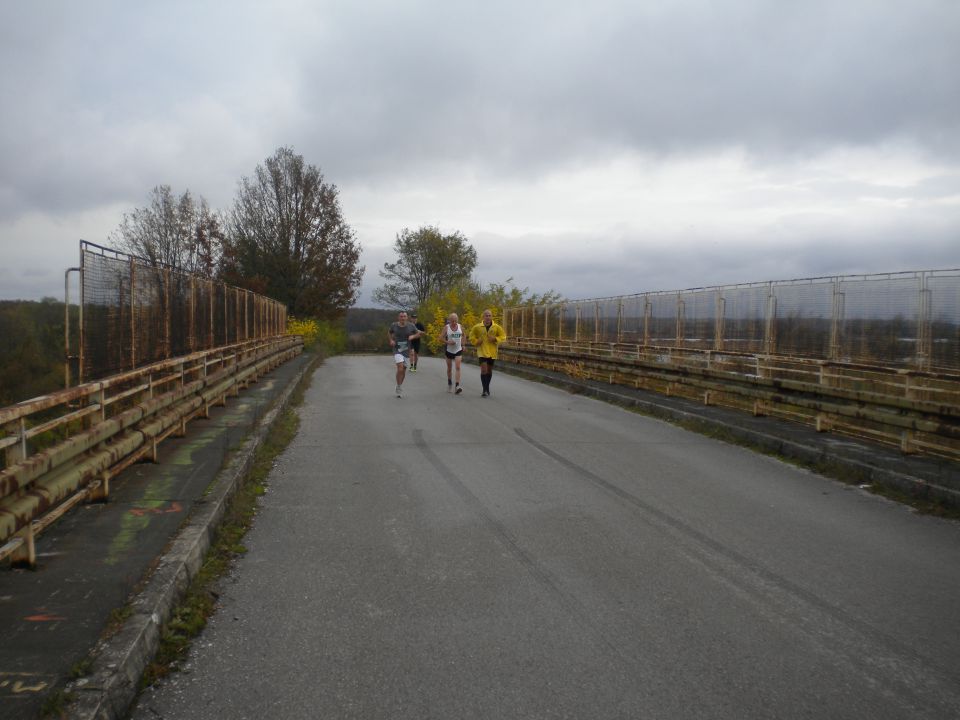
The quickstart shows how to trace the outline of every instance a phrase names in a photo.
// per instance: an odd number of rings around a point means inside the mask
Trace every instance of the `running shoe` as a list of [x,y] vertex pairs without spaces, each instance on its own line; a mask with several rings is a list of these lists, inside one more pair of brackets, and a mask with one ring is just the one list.
[[461,394],[462,392],[462,387],[461,387],[458,385],[457,385],[455,390],[455,394]]

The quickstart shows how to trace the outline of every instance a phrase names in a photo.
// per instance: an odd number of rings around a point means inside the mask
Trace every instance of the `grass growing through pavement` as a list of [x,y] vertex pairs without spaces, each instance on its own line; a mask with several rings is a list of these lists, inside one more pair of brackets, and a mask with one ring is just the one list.
[[41,714],[41,718],[67,718],[67,707],[74,697],[72,693],[68,693],[64,689],[60,688],[55,690],[48,695],[43,702],[40,710]]
[[92,666],[92,659],[88,657],[79,661],[72,666],[70,670],[69,677],[72,679],[77,679],[82,678],[88,675]]
[[102,637],[107,638],[113,636],[122,628],[124,623],[133,614],[133,609],[129,604],[121,607],[113,609],[109,615],[106,628]]
[[[215,588],[219,579],[225,576],[235,559],[247,551],[241,542],[252,523],[258,507],[258,500],[266,491],[266,482],[275,458],[285,449],[295,436],[299,426],[299,419],[294,409],[301,405],[308,382],[302,382],[292,396],[288,408],[274,424],[264,442],[256,453],[252,468],[231,500],[222,523],[202,565],[181,602],[175,609],[161,636],[160,647],[154,660],[147,665],[140,685],[146,688],[176,669],[186,656],[191,642],[204,628],[208,619],[215,610],[218,598]],[[310,378],[309,370],[304,378]]]
[[905,492],[896,488],[880,485],[871,485],[866,489],[873,493],[902,504],[908,505],[919,513],[949,519],[960,520],[960,508],[954,507],[937,500],[923,497]]

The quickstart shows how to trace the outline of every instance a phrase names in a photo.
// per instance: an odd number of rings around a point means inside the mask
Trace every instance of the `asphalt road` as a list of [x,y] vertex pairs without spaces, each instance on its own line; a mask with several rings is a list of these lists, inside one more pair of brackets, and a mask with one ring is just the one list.
[[609,405],[496,373],[490,398],[481,398],[477,367],[465,365],[466,392],[447,395],[441,361],[427,358],[407,380],[403,399],[394,398],[389,357],[334,357],[317,371],[302,409],[300,434],[275,465],[260,514],[245,543],[249,550],[221,588],[221,607],[193,648],[186,670],[142,696],[132,718],[663,718],[960,718],[960,523],[915,514],[901,505],[779,462]]

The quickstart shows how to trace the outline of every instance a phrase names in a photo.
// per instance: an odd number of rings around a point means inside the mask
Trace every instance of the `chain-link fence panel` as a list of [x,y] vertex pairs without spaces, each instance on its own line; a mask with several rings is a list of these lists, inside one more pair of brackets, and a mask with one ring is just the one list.
[[[585,342],[618,342],[649,346],[760,354],[937,371],[960,372],[960,269],[854,276],[844,276],[768,282],[567,302],[533,313],[523,325],[518,309],[505,309],[505,317],[512,318],[511,337],[540,337]],[[528,327],[538,335],[526,335]]]
[[764,349],[766,314],[770,296],[770,285],[766,283],[759,285],[741,286],[721,289],[721,327],[722,349],[727,351],[754,354],[762,353]]
[[841,278],[837,281],[838,312],[836,336],[836,354],[831,359],[847,362],[907,367],[916,364],[921,320],[922,276],[918,274],[913,276]]
[[129,354],[130,262],[120,257],[110,257],[99,254],[88,259],[89,252],[82,251],[81,322],[81,376],[90,377],[90,368],[98,368],[94,378],[118,372],[133,359]]
[[960,369],[960,271],[928,273],[924,290],[924,309],[930,321],[928,333],[921,335],[921,357],[934,369]]
[[658,293],[647,296],[648,306],[646,311],[645,334],[644,344],[661,347],[676,347],[678,338],[678,295],[674,293]]
[[528,306],[523,308],[522,313],[522,325],[525,337],[539,337],[536,325],[535,310],[533,306]]
[[173,357],[185,355],[191,351],[191,344],[190,340],[193,333],[193,320],[191,307],[194,300],[190,275],[179,272],[170,272],[170,318],[182,318],[182,322],[170,322],[170,352]]
[[545,305],[540,305],[532,307],[532,320],[534,328],[534,337],[542,339],[548,337],[550,319],[549,315],[550,307]]
[[597,326],[596,330],[597,334],[597,341],[601,342],[614,343],[619,342],[620,311],[620,299],[610,299],[608,300],[599,300],[596,304]]
[[192,330],[193,343],[191,350],[215,346],[214,333],[214,321],[215,286],[213,281],[208,279],[194,279],[194,304]]
[[239,342],[282,334],[286,325],[286,309],[282,303],[208,279],[192,275],[84,241],[81,246],[80,381],[92,380],[139,367],[156,361]]
[[702,350],[708,350],[715,349],[717,343],[718,305],[718,291],[713,289],[679,293],[678,298],[678,336],[681,347]]
[[517,316],[519,309],[517,308],[505,308],[503,312],[503,322],[502,324],[508,337],[518,337],[520,334],[516,332],[516,328],[515,317]]
[[627,296],[622,299],[621,314],[620,342],[627,343],[642,344],[644,336],[644,323],[646,300],[646,296]]
[[544,337],[547,339],[560,339],[561,326],[562,320],[562,304],[552,304],[546,307],[546,311],[545,320],[546,324]]
[[596,307],[594,301],[581,301],[576,303],[576,314],[577,320],[575,340],[578,342],[593,342],[596,336]]
[[771,290],[772,302],[768,311],[771,315],[767,333],[768,353],[815,358],[829,358],[831,334],[833,326],[835,282],[831,279],[813,279],[808,281],[796,281],[772,283]]
[[560,330],[557,334],[557,340],[575,340],[577,336],[577,306],[573,303],[563,303],[560,307]]

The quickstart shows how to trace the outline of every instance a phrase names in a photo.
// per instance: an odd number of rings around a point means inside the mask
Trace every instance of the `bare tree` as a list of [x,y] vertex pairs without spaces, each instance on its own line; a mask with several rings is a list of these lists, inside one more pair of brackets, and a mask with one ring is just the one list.
[[111,234],[111,241],[120,249],[147,260],[154,265],[163,265],[210,277],[218,263],[223,235],[219,218],[210,209],[204,198],[195,201],[189,189],[176,198],[169,185],[159,185],[151,191],[149,205],[124,215],[119,227]]

